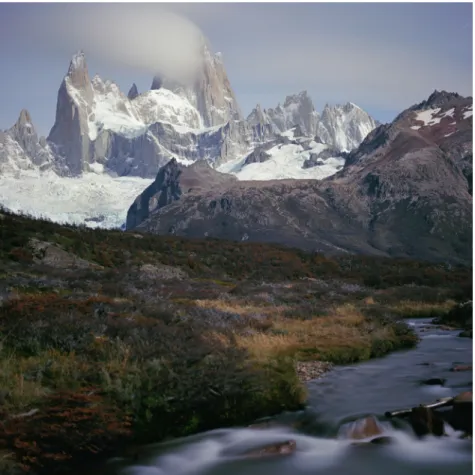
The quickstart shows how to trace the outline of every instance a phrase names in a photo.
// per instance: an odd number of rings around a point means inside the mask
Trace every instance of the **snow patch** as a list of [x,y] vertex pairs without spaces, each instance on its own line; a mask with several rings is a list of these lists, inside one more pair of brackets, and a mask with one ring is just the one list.
[[104,165],[96,162],[88,165],[91,172],[98,174],[100,174],[104,173],[105,168]]
[[198,133],[203,130],[203,122],[198,110],[185,98],[180,96],[165,88],[145,92],[131,101],[122,93],[117,85],[111,81],[103,81],[99,76],[95,76],[91,82],[94,95],[92,101],[84,96],[84,92],[74,87],[69,77],[64,78],[68,93],[76,105],[86,113],[88,124],[88,135],[92,142],[105,130],[119,134],[129,139],[138,137],[146,133],[150,125],[159,122],[168,123],[174,126],[179,133],[186,133],[191,132]]
[[[23,171],[20,175],[12,176],[0,176],[0,204],[17,213],[22,212],[35,217],[44,217],[56,222],[68,224],[85,224],[90,227],[117,228],[124,225],[128,209],[137,197],[153,180],[134,177],[112,177],[106,174],[86,173],[77,178],[60,177],[52,172],[40,173],[36,171]],[[91,164],[92,168],[100,164]],[[94,218],[98,221],[86,221]]]
[[443,118],[446,117],[453,117],[454,111],[455,113],[455,108],[452,108],[443,113],[441,117]]
[[202,129],[203,125],[201,117],[196,108],[185,98],[178,95],[167,89],[161,88],[162,89],[148,91],[138,96],[133,103],[137,114],[145,124],[149,125],[158,122],[168,122],[174,125],[187,127],[193,129]]
[[329,158],[323,161],[322,165],[306,169],[302,168],[304,163],[309,157],[311,153],[318,153],[327,148],[325,144],[315,144],[318,146],[309,151],[304,151],[302,146],[294,144],[288,144],[286,145],[277,145],[266,152],[272,157],[263,163],[254,163],[245,165],[245,157],[241,157],[235,160],[221,165],[217,170],[222,173],[230,173],[236,176],[240,180],[265,180],[288,179],[316,179],[321,180],[336,173],[344,164],[345,160],[339,157]]
[[290,140],[294,140],[295,138],[295,134],[294,136],[295,130],[295,128],[293,128],[283,132],[280,134],[281,136],[289,138]]
[[[414,120],[423,122],[423,126],[429,126],[438,124],[441,120],[441,118],[434,118],[433,116],[439,113],[441,109],[439,108],[435,108],[437,109],[430,109],[417,113],[417,114]],[[415,130],[417,130],[422,126],[412,126],[411,128]],[[418,127],[417,129],[414,127]]]
[[463,115],[463,119],[467,119],[467,118],[472,116],[473,114],[473,106],[471,105],[467,107],[465,111],[464,109]]

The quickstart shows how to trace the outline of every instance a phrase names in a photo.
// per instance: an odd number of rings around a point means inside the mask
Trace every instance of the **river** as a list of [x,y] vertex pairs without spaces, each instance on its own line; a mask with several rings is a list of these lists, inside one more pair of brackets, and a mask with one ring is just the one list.
[[[140,460],[129,466],[119,459],[112,460],[100,471],[101,475],[322,475],[443,475],[472,475],[472,440],[460,440],[457,434],[448,427],[449,437],[417,439],[403,426],[397,429],[383,418],[386,411],[410,407],[472,389],[472,372],[450,372],[454,364],[472,364],[472,339],[457,337],[458,332],[444,331],[431,326],[429,331],[422,331],[429,321],[408,321],[420,333],[421,341],[415,349],[397,352],[383,358],[349,366],[337,367],[322,378],[308,383],[309,396],[308,407],[299,413],[283,414],[274,419],[276,427],[254,429],[246,428],[221,429],[145,448]],[[339,426],[370,414],[375,414],[395,439],[390,445],[353,446],[350,441],[337,438]],[[244,450],[261,446],[265,443],[282,442],[291,439],[296,442],[296,451],[292,455],[262,458],[247,458],[239,456]],[[446,378],[445,385],[428,386],[420,383],[427,378]]]

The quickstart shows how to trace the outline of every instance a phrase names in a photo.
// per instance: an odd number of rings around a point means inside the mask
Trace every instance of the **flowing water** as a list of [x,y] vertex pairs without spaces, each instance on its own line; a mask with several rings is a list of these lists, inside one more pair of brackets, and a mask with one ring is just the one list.
[[[392,354],[384,358],[350,366],[338,367],[319,380],[310,382],[308,407],[299,413],[285,414],[275,418],[276,427],[253,429],[222,429],[145,448],[140,460],[132,464],[116,458],[100,471],[100,475],[339,475],[437,475],[442,474],[467,475],[472,473],[472,441],[459,439],[459,435],[447,425],[448,437],[416,439],[402,421],[395,424],[384,419],[385,411],[407,408],[472,389],[472,372],[451,372],[450,368],[455,364],[472,364],[472,339],[457,337],[458,332],[443,331],[431,326],[429,331],[420,332],[428,321],[409,322],[420,334],[422,339],[417,348]],[[351,441],[338,438],[339,428],[369,414],[375,414],[394,440],[388,445],[352,445]],[[247,458],[240,455],[247,449],[256,448],[268,443],[281,442],[294,439],[297,449],[292,455],[262,458]],[[443,378],[447,380],[444,386],[425,386],[420,382],[430,378]]]

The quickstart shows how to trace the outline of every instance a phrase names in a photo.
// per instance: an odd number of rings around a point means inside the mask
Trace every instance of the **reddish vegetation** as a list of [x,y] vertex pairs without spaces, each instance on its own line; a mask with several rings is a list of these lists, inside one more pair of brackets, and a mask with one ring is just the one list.
[[44,399],[41,409],[34,416],[10,418],[0,425],[0,447],[15,447],[15,454],[21,468],[26,472],[40,468],[43,473],[63,473],[67,468],[71,468],[72,460],[76,469],[79,462],[86,463],[95,456],[116,450],[121,441],[125,442],[131,435],[131,418],[106,402],[96,388],[83,388],[76,392],[66,391],[56,393]]

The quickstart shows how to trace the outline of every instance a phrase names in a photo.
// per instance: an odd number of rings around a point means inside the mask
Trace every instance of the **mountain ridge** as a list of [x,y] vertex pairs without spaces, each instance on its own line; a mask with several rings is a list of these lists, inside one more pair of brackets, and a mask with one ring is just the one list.
[[[43,154],[49,157],[45,166],[61,176],[80,176],[84,173],[100,170],[120,176],[129,175],[153,178],[159,168],[173,157],[186,163],[205,158],[217,166],[248,154],[257,146],[275,138],[295,126],[299,126],[302,134],[312,138],[315,134],[318,116],[307,91],[285,97],[284,107],[292,109],[292,113],[279,118],[282,108],[270,109],[277,126],[262,116],[244,119],[225,71],[221,54],[212,54],[207,43],[203,42],[201,53],[201,68],[194,83],[185,85],[158,75],[154,77],[150,89],[140,93],[134,83],[126,94],[112,81],[102,79],[97,75],[90,79],[85,53],[81,50],[74,54],[58,91],[55,121],[47,138],[43,142]],[[214,144],[210,147],[211,155],[189,152],[199,149],[204,141],[210,142],[203,134],[213,136]],[[29,149],[25,151],[26,159],[30,159],[32,169],[36,162]],[[21,145],[11,145],[9,149],[20,151]],[[0,173],[8,170],[0,164]],[[25,161],[23,155],[18,161]]]
[[[154,233],[196,237],[210,236],[216,238],[275,242],[318,252],[348,252],[387,256],[410,257],[467,264],[471,260],[472,212],[471,185],[460,163],[466,163],[471,173],[472,163],[465,155],[471,151],[472,138],[464,132],[473,127],[472,98],[457,97],[445,102],[442,108],[427,109],[431,104],[422,102],[424,109],[409,108],[390,124],[381,125],[371,132],[357,149],[347,155],[344,167],[335,174],[322,180],[241,181],[230,184],[224,188],[186,191],[163,207],[155,206],[158,196],[147,196],[149,216],[133,228]],[[181,186],[177,177],[174,187]],[[455,133],[445,133],[455,128]]]

